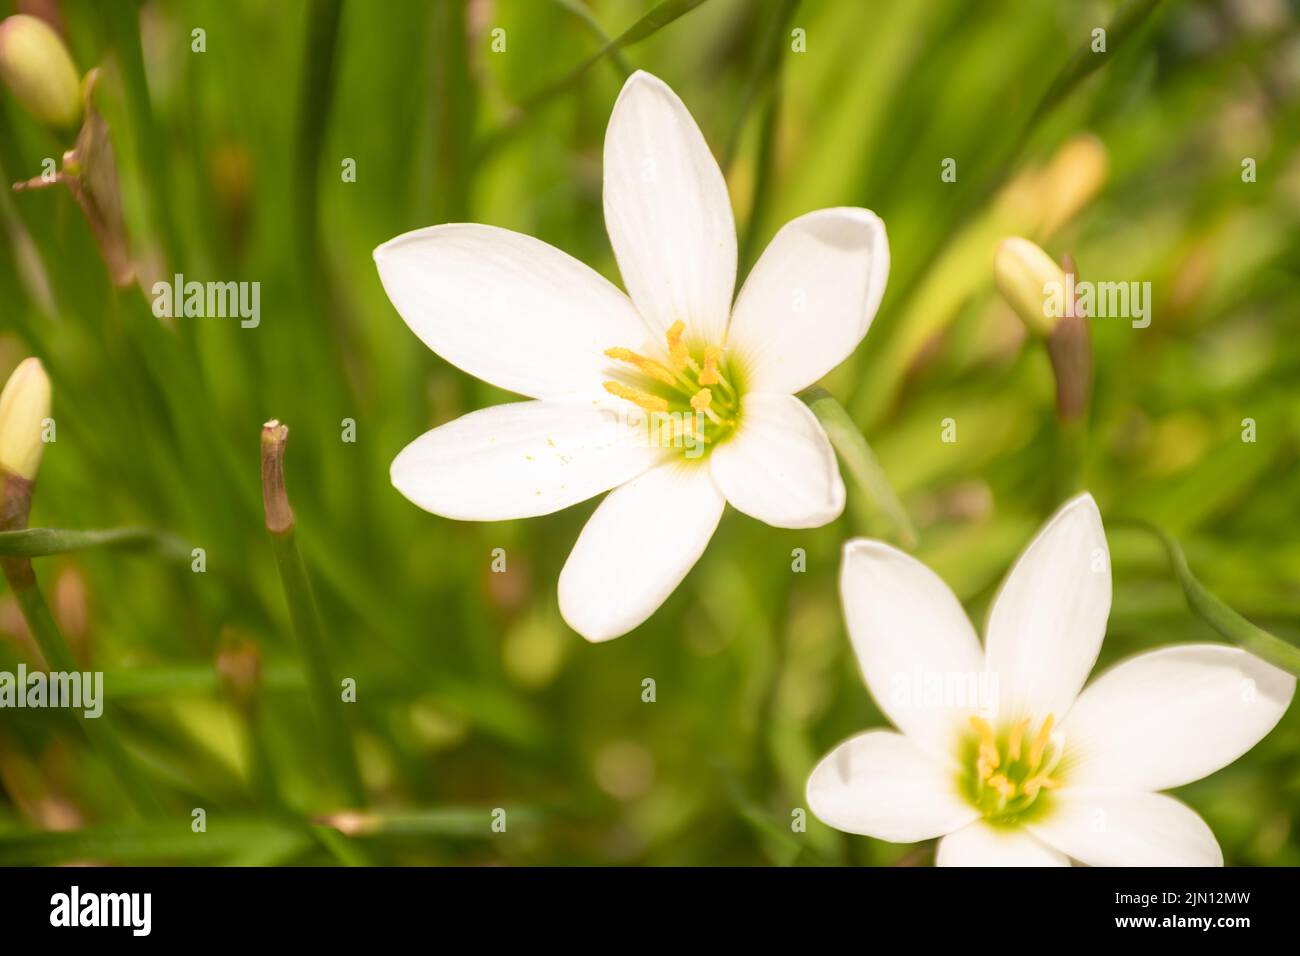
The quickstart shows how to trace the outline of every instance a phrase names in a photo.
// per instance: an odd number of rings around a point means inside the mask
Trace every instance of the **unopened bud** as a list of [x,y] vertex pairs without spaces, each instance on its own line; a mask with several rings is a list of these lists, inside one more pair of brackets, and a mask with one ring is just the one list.
[[19,14],[6,18],[0,25],[0,76],[20,105],[40,122],[61,129],[70,129],[76,125],[81,115],[82,103],[80,79],[68,50],[59,36],[47,23],[37,17]]
[[49,380],[40,361],[33,357],[22,361],[11,375],[0,394],[0,469],[29,481],[35,479],[44,447],[42,432],[50,413],[51,389]]
[[1052,306],[1052,302],[1060,302],[1065,293],[1066,277],[1063,269],[1042,249],[1026,238],[1005,238],[999,245],[995,255],[994,270],[997,286],[1003,297],[1033,333],[1043,336],[1051,336],[1057,318],[1064,310]]
[[[1070,300],[1047,340],[1048,352],[1057,386],[1056,395],[1058,415],[1064,422],[1073,422],[1082,418],[1087,412],[1092,390],[1094,360],[1088,316]],[[1064,269],[1069,278],[1067,295],[1072,300],[1078,269],[1071,255],[1064,256]]]

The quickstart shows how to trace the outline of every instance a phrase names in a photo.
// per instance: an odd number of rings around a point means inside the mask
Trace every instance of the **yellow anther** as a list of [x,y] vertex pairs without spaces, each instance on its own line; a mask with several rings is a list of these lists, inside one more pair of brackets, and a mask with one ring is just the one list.
[[995,789],[1003,799],[1009,799],[1015,792],[1015,787],[1003,774],[995,774],[987,782],[989,786]]
[[1037,796],[1040,789],[1056,789],[1060,783],[1043,772],[1032,777],[1024,782],[1023,787],[1025,794],[1032,799]]
[[712,394],[710,389],[706,388],[701,388],[690,400],[690,404],[693,409],[698,412],[702,412],[709,409],[712,401]]
[[704,351],[703,360],[703,367],[699,377],[699,384],[704,385],[718,384],[721,380],[718,370],[718,364],[723,350],[717,346],[707,346]]
[[1052,714],[1049,713],[1031,746],[1029,754],[1029,762],[1031,769],[1035,769],[1039,766],[1053,726],[1054,719]]
[[605,355],[616,360],[625,362],[632,365],[648,376],[670,386],[676,386],[678,381],[671,371],[658,362],[640,355],[628,349],[621,347],[606,349]]
[[667,331],[667,340],[670,356],[674,367],[681,371],[691,363],[689,352],[683,340],[685,328],[684,323],[678,319]]
[[996,744],[996,740],[992,727],[982,718],[972,714],[970,720],[971,724],[979,734],[980,738],[979,749],[979,758],[981,762],[985,762],[994,769],[1000,765],[1001,759]]
[[981,755],[977,761],[977,770],[980,781],[986,783],[993,774],[994,768],[988,761],[985,756]]
[[1025,718],[1011,728],[1008,741],[1008,761],[1013,762],[1019,759],[1021,751],[1021,745],[1023,734],[1030,722],[1030,718]]
[[604,382],[604,388],[609,393],[632,402],[643,409],[650,412],[667,412],[669,408],[668,401],[664,398],[615,381]]

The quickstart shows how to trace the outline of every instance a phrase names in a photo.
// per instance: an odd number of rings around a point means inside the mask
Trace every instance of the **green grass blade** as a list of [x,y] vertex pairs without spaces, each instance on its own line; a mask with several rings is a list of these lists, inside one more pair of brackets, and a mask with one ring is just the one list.
[[918,539],[914,524],[889,482],[876,456],[846,411],[835,398],[821,388],[811,388],[800,396],[820,422],[842,462],[848,470],[867,504],[885,517],[899,543],[908,548],[913,547]]
[[215,813],[207,817],[205,832],[193,832],[191,819],[105,826],[70,831],[38,832],[19,831],[0,834],[0,866],[46,866],[80,862],[102,862],[120,865],[139,865],[164,863],[211,864],[252,853],[266,854],[274,847],[279,855],[295,855],[311,845],[311,836],[303,825],[295,821],[264,819],[224,819]]
[[664,0],[625,31],[609,41],[567,73],[531,96],[520,105],[520,112],[514,120],[504,126],[482,143],[477,151],[480,158],[490,153],[525,121],[549,102],[561,96],[576,86],[590,69],[604,58],[645,39],[702,4],[706,0]]
[[1180,544],[1162,529],[1143,521],[1123,519],[1108,522],[1112,525],[1141,529],[1158,539],[1167,553],[1169,561],[1191,611],[1220,635],[1271,664],[1300,677],[1300,648],[1258,627],[1239,614],[1202,585],[1192,573]]
[[128,551],[154,551],[171,559],[189,561],[191,551],[183,541],[168,533],[146,528],[127,528],[92,530],[70,530],[47,528],[34,528],[18,531],[0,532],[0,556],[38,557],[99,548]]

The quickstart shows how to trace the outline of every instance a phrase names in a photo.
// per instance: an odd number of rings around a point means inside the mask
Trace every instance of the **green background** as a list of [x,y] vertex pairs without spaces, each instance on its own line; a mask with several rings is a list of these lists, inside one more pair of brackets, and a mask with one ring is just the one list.
[[[0,862],[929,864],[934,845],[895,846],[791,821],[812,765],[842,737],[885,723],[862,685],[840,616],[836,582],[841,542],[891,528],[855,485],[844,517],[818,531],[779,531],[729,511],[703,559],[660,611],[628,637],[593,647],[567,628],[557,613],[555,578],[594,502],[528,522],[461,524],[420,512],[388,484],[389,461],[421,431],[508,396],[455,370],[421,345],[386,300],[370,256],[374,246],[406,230],[447,221],[480,221],[541,237],[618,280],[601,217],[601,145],[608,114],[627,71],[643,67],[668,81],[691,109],[728,176],[746,269],[784,220],[821,206],[865,205],[887,222],[894,266],[882,308],[862,347],[825,382],[862,428],[921,534],[917,548],[981,622],[1002,574],[1073,483],[1092,490],[1105,518],[1145,517],[1179,537],[1200,580],[1256,624],[1300,640],[1300,141],[1300,41],[1296,4],[1278,0],[1124,4],[1037,0],[597,2],[220,2],[54,3],[80,71],[101,67],[97,101],[112,133],[130,242],[142,276],[261,282],[261,326],[216,318],[159,323],[140,287],[114,290],[80,210],[63,188],[0,198],[0,373],[36,353],[52,376],[57,432],[37,479],[33,527],[148,526],[175,536],[163,549],[90,550],[36,560],[37,574],[77,655],[106,672],[111,724],[156,803],[138,811],[64,712],[0,713]],[[1033,235],[1052,255],[1074,254],[1084,278],[1152,282],[1153,324],[1095,321],[1096,387],[1081,475],[1066,474],[1049,360],[992,290],[993,244],[1007,234]],[[349,839],[311,821],[349,805],[312,710],[259,500],[259,428],[272,416],[289,424],[287,481],[336,674],[356,679],[359,699],[346,708],[371,813],[368,834]],[[1230,767],[1177,793],[1209,821],[1230,864],[1300,864],[1300,709],[1293,707],[1272,735]],[[1141,533],[1113,531],[1114,605],[1101,665],[1150,647],[1219,638],[1188,611],[1161,550]],[[1084,130],[1099,136],[1109,160],[1104,184],[1067,224],[1044,235],[1040,219],[1075,175],[1041,186],[1056,150]],[[0,164],[6,181],[30,178],[72,144],[32,120],[0,95]],[[233,647],[262,660],[254,704],[232,693],[213,662]],[[0,602],[0,670],[34,658],[11,597]],[[1106,54],[1086,51],[1092,29],[1110,24]],[[507,832],[490,831],[492,808],[507,810]],[[1242,182],[1242,158],[1257,160],[1258,182]],[[627,45],[601,57],[602,45],[630,29]],[[506,549],[507,573],[490,572],[494,548]],[[957,182],[940,181],[943,159],[957,160]],[[190,830],[195,807],[207,811],[207,833]],[[206,550],[206,572],[190,570],[193,547]],[[807,571],[791,573],[794,548],[806,549]],[[191,51],[192,29],[206,30],[206,52]]]

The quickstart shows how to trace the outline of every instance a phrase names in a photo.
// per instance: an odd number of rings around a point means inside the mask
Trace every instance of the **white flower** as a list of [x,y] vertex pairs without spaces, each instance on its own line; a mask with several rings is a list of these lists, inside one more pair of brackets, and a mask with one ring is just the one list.
[[863,208],[835,208],[808,213],[782,227],[758,261],[732,307],[738,257],[734,221],[723,176],[693,118],[668,85],[641,71],[628,79],[612,111],[604,146],[604,206],[607,229],[629,296],[565,253],[534,238],[482,224],[447,224],[404,234],[374,250],[384,288],[407,324],[434,352],[471,375],[534,400],[481,409],[425,434],[406,447],[391,464],[392,484],[415,504],[438,515],[465,520],[498,520],[549,514],[615,488],[590,517],[559,577],[559,608],[572,627],[592,642],[618,637],[642,623],[672,592],[702,554],[727,504],[776,527],[820,527],[842,513],[845,492],[832,448],[818,421],[795,395],[848,357],[866,333],[885,289],[889,259],[884,226]]
[[[1203,778],[1244,754],[1274,727],[1293,698],[1296,678],[1238,648],[1209,644],[1169,646],[1125,660],[1083,688],[1102,644],[1111,598],[1109,555],[1096,503],[1086,494],[1067,503],[1029,545],[1008,576],[990,612],[984,648],[954,595],[936,575],[915,559],[882,543],[859,539],[845,545],[840,581],[847,624],[866,684],[882,710],[902,732],[872,730],[840,744],[813,770],[806,791],[811,810],[832,827],[893,842],[915,842],[939,837],[938,865],[1068,865],[1070,858],[1091,865],[1222,865],[1222,852],[1204,820],[1180,801],[1158,792]],[[992,700],[978,700],[982,688],[993,688]]]

